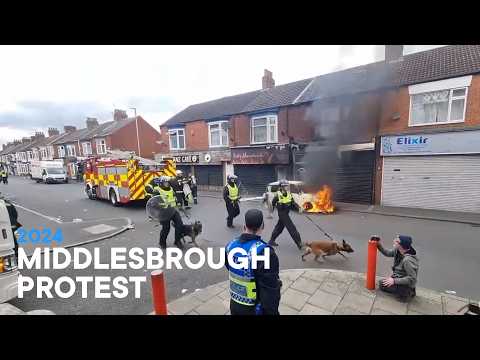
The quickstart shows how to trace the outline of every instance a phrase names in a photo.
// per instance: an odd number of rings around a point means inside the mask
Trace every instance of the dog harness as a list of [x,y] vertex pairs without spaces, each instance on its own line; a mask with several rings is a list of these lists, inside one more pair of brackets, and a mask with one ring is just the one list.
[[238,199],[239,195],[238,197],[239,191],[237,186],[235,183],[233,187],[228,184],[227,185],[227,186],[229,193],[228,195],[230,200],[234,201]]
[[264,241],[254,239],[247,242],[241,242],[238,237],[227,245],[226,250],[227,259],[230,252],[240,248],[244,250],[247,255],[245,255],[238,253],[233,256],[233,261],[237,264],[241,264],[240,258],[248,257],[248,264],[246,268],[236,269],[227,265],[229,271],[230,289],[230,295],[232,300],[240,304],[248,306],[255,306],[257,302],[256,282],[253,269],[252,268],[252,253],[261,254],[267,245]]
[[291,193],[288,191],[287,190],[287,194],[285,197],[281,191],[278,191],[277,194],[279,201],[280,204],[284,204],[287,205],[291,203],[293,198],[292,197]]

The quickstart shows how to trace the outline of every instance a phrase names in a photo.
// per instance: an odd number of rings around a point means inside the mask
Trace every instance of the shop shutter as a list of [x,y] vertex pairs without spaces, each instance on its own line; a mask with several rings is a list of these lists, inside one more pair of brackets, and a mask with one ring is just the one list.
[[274,165],[235,165],[234,168],[235,175],[237,175],[240,186],[240,190],[243,194],[254,195],[262,195],[266,190],[267,184],[277,180],[276,173]]

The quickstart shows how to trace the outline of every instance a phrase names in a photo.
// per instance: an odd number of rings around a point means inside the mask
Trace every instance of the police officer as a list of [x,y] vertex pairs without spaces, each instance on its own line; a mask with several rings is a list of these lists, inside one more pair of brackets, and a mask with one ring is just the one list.
[[176,170],[176,177],[171,180],[171,185],[175,193],[176,201],[178,206],[180,207],[185,205],[185,202],[183,188],[183,172],[180,170]]
[[223,196],[228,214],[227,221],[227,227],[233,228],[233,219],[240,214],[239,201],[240,197],[239,195],[239,191],[238,187],[236,183],[237,179],[237,175],[227,175],[227,183],[224,189]]
[[2,170],[0,172],[1,177],[4,184],[8,184],[8,171],[4,168],[2,168]]
[[272,205],[273,209],[277,208],[278,216],[278,221],[272,233],[269,245],[274,246],[279,246],[275,241],[278,236],[282,233],[285,227],[286,227],[290,235],[299,249],[303,248],[300,235],[292,221],[289,215],[289,210],[297,207],[293,199],[292,195],[288,189],[289,184],[287,180],[281,180],[279,183],[280,188],[275,196],[272,201]]
[[10,223],[13,235],[14,245],[14,251],[16,256],[18,257],[18,245],[17,238],[15,234],[15,232],[23,225],[18,222],[18,213],[15,206],[8,200],[6,199],[0,194],[0,201],[3,200],[3,201],[6,206],[9,216]]
[[170,229],[170,223],[173,221],[175,229],[175,245],[181,249],[183,249],[183,244],[181,243],[181,239],[183,231],[183,223],[180,214],[177,209],[177,205],[175,193],[169,182],[169,178],[165,176],[162,176],[153,180],[153,187],[149,183],[145,189],[153,196],[160,195],[162,202],[162,208],[171,211],[167,220],[161,222],[162,228],[159,243],[162,249],[166,249],[166,242]]
[[[279,261],[275,251],[264,242],[261,237],[261,233],[264,227],[263,216],[262,212],[257,209],[249,209],[245,215],[245,224],[243,234],[231,241],[226,248],[226,260],[228,258],[228,254],[243,249],[247,255],[238,254],[236,255],[232,254],[233,260],[236,264],[241,263],[238,258],[243,257],[248,259],[248,265],[240,270],[230,266],[228,259],[226,262],[226,266],[229,272],[230,286],[230,311],[231,315],[279,315],[278,309],[281,295],[280,291],[282,284],[279,277]],[[269,266],[267,270],[263,261],[258,261],[255,270],[252,265],[252,254],[254,251],[258,255],[265,255],[265,249],[269,249]]]

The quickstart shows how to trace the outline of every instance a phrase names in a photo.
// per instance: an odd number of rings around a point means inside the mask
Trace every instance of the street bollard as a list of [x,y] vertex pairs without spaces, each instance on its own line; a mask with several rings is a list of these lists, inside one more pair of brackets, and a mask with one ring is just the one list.
[[152,289],[154,309],[155,315],[167,315],[167,297],[164,273],[162,270],[156,270],[151,272],[151,277]]
[[380,238],[376,236],[372,236],[368,243],[367,269],[366,280],[366,288],[369,290],[375,290],[376,269],[377,251],[377,244]]

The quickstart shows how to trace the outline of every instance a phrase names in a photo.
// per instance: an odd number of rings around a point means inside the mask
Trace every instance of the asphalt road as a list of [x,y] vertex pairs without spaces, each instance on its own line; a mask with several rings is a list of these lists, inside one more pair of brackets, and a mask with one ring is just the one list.
[[[480,228],[464,224],[357,213],[340,211],[332,215],[310,215],[311,219],[336,239],[345,239],[356,251],[345,260],[340,256],[329,257],[324,263],[317,263],[311,258],[305,262],[301,261],[300,254],[286,231],[276,240],[280,245],[277,251],[282,269],[297,268],[329,268],[365,272],[367,241],[373,233],[382,238],[386,246],[390,246],[394,235],[400,233],[411,235],[420,259],[419,286],[441,291],[454,290],[460,296],[480,299],[480,283],[476,277],[480,272]],[[19,208],[20,221],[26,229],[44,226],[55,228],[61,222],[69,222],[75,219],[94,220],[127,217],[133,221],[135,228],[112,238],[83,246],[88,249],[99,248],[102,262],[109,262],[111,247],[139,247],[143,249],[158,246],[159,227],[147,221],[143,203],[115,208],[107,202],[88,200],[83,192],[83,186],[77,183],[44,185],[23,178],[9,177],[9,185],[0,184],[0,192],[7,194],[28,211]],[[16,299],[10,302],[23,310],[47,309],[59,314],[146,314],[152,311],[151,289],[147,271],[143,269],[137,270],[95,270],[91,267],[83,270],[68,268],[64,270],[24,270],[21,274],[32,277],[47,275],[54,279],[64,276],[146,276],[148,280],[141,288],[141,295],[139,299],[134,298],[133,286],[129,287],[129,295],[123,299],[96,299],[91,295],[85,299],[81,297],[80,289],[70,298],[37,299],[33,290],[22,299]],[[262,208],[259,202],[241,203],[242,214],[234,220],[235,229],[228,229],[225,225],[226,210],[222,200],[209,197],[201,197],[198,205],[192,209],[190,221],[200,219],[205,227],[199,241],[202,247],[213,247],[216,252],[241,231],[243,214],[250,207]],[[195,290],[228,279],[225,269],[213,270],[205,266],[199,270],[175,269],[166,271],[168,297],[170,301]],[[293,220],[305,241],[326,238],[304,215],[292,214]],[[392,261],[379,255],[377,273],[382,276],[389,273]],[[268,240],[277,219],[275,214],[274,219],[266,218],[264,236]],[[173,245],[173,228],[167,242]]]

